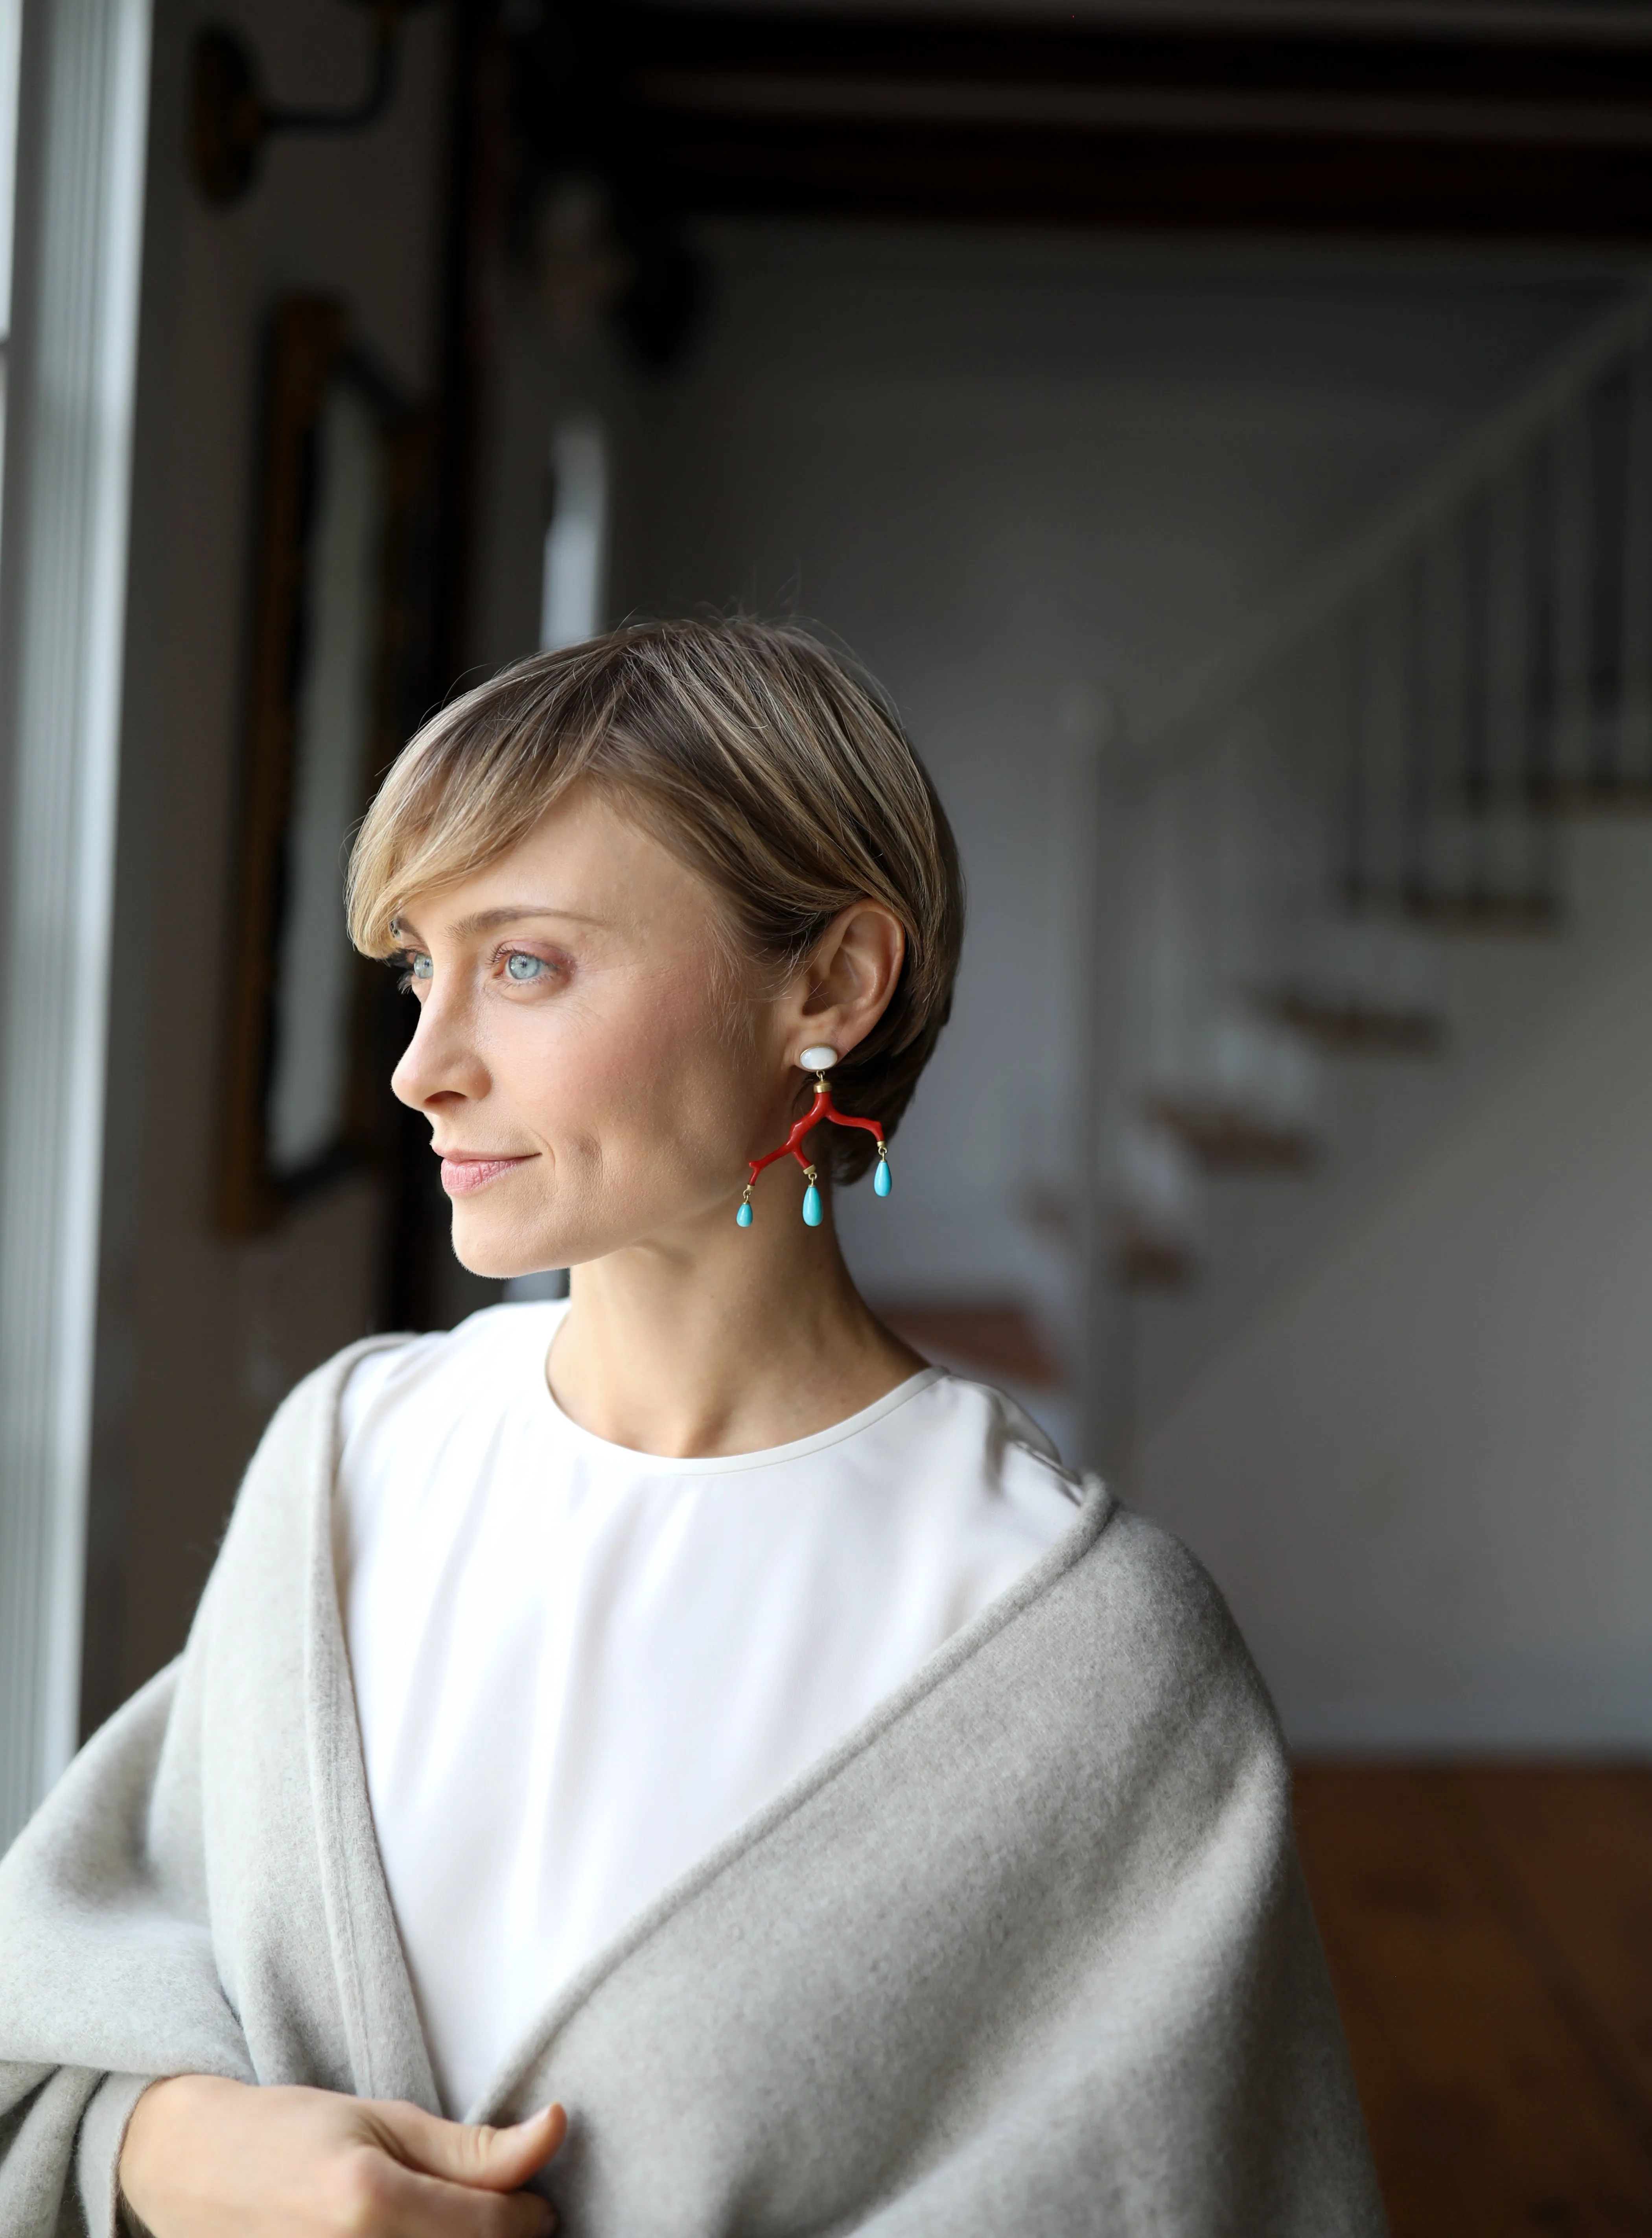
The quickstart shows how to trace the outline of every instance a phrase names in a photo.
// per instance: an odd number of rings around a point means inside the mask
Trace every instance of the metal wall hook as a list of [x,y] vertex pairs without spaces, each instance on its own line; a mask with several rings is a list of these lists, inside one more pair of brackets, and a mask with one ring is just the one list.
[[347,133],[368,127],[386,110],[395,89],[399,36],[404,20],[424,0],[370,0],[374,24],[368,78],[365,90],[355,102],[336,108],[294,107],[271,102],[262,90],[258,60],[241,32],[222,23],[203,25],[196,34],[192,48],[190,79],[190,151],[193,176],[208,201],[222,206],[238,201],[253,185],[265,141],[282,133]]

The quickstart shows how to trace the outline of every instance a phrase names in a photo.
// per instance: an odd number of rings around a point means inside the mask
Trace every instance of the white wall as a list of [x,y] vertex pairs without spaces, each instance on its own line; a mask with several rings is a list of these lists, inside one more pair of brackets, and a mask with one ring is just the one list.
[[[1023,1215],[1029,1186],[1067,1169],[1078,859],[1062,743],[1062,706],[1076,684],[1099,684],[1128,710],[1150,701],[1557,348],[1602,300],[1602,277],[1516,268],[1118,249],[980,236],[750,228],[707,236],[711,306],[705,333],[683,373],[650,385],[628,378],[613,389],[620,435],[613,610],[655,612],[731,602],[800,610],[840,635],[896,692],[959,828],[972,918],[955,1020],[895,1146],[896,1193],[886,1206],[858,1191],[843,1210],[853,1258],[876,1292],[1061,1294],[1062,1270]],[[547,425],[555,355],[523,339],[508,354],[501,393],[524,451],[535,381]],[[526,526],[494,539],[494,611],[520,591],[519,636],[530,628],[537,551]]]
[[[1652,1731],[1652,937],[1572,1006],[1470,1114],[1423,1154],[1326,1255],[1145,1424],[1131,1495],[1195,1546],[1226,1591],[1300,1745],[1648,1747]],[[1652,874],[1652,833],[1641,842],[1642,879]]]

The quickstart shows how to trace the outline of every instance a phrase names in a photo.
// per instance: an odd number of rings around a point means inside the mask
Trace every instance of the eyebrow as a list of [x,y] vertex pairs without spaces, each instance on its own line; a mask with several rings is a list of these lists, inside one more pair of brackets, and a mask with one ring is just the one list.
[[[530,918],[553,917],[585,925],[600,925],[602,919],[552,905],[528,903],[505,904],[456,920],[446,928],[448,937],[457,939],[469,938]],[[416,940],[420,937],[408,917],[400,916],[391,928],[398,939],[410,936]]]

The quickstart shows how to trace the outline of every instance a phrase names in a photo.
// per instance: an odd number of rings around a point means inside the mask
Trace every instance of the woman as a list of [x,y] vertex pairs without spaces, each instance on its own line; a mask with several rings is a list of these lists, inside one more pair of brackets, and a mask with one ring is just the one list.
[[961,885],[945,816],[886,703],[799,631],[741,621],[643,626],[521,665],[438,715],[393,767],[356,843],[348,904],[358,944],[398,959],[421,1012],[394,1087],[430,1119],[462,1261],[493,1277],[570,1264],[572,1304],[494,1308],[448,1335],[359,1345],[306,1381],[280,1410],[254,1460],[186,1652],[93,1738],[0,1870],[0,2228],[21,2235],[128,2222],[160,2238],[392,2238],[565,2230],[596,2238],[832,2230],[1329,2234],[1381,2227],[1358,2114],[1291,1842],[1287,1771],[1266,1698],[1213,1589],[1175,1542],[1066,1473],[1037,1429],[998,1394],[927,1367],[861,1303],[837,1249],[831,1189],[876,1167],[946,1017],[961,934]]

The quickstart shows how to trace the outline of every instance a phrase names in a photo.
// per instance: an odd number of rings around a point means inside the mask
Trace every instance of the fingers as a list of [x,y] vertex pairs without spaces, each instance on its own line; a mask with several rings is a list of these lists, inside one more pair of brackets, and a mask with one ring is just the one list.
[[375,2102],[368,2110],[388,2152],[409,2169],[478,2189],[514,2193],[560,2149],[567,2132],[567,2116],[560,2104],[553,2104],[521,2123],[501,2129],[445,2121],[407,2102]]
[[518,2191],[507,2194],[425,2174],[375,2155],[372,2166],[362,2169],[355,2194],[349,2202],[351,2227],[368,2231],[395,2232],[397,2238],[550,2238],[556,2219],[548,2203],[536,2194]]

